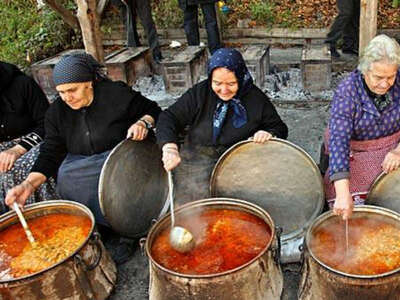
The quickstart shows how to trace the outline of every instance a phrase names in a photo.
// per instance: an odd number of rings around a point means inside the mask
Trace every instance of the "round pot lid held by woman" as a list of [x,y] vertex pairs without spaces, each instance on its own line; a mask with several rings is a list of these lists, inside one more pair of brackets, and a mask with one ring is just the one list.
[[102,212],[114,231],[122,235],[135,238],[145,235],[149,229],[153,219],[157,219],[163,209],[165,201],[167,198],[168,189],[166,173],[162,166],[161,153],[153,139],[149,138],[140,142],[129,140],[125,140],[115,147],[109,155],[103,166],[100,177],[99,184],[99,201]]
[[239,142],[226,151],[221,157],[215,166],[211,180],[211,196],[216,197],[228,197],[246,200],[261,206],[270,214],[277,226],[282,227],[283,231],[282,241],[301,236],[314,219],[319,215],[323,207],[324,197],[322,179],[318,167],[309,155],[296,145],[284,140],[274,138],[264,144],[257,144],[250,141]]
[[372,184],[366,200],[366,204],[374,205],[390,209],[399,213],[400,213],[400,203],[399,199],[400,189],[400,168],[387,174],[383,173],[377,177],[373,184]]

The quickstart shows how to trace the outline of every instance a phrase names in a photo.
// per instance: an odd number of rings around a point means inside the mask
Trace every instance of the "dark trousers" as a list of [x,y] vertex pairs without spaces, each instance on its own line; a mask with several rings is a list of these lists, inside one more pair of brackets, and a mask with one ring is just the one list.
[[[211,55],[218,49],[222,47],[220,40],[219,31],[218,29],[216,12],[214,3],[207,3],[205,4],[200,4],[205,20],[206,31],[207,31],[208,45]],[[198,5],[187,5],[184,11],[184,28],[188,44],[189,45],[200,45],[200,38],[198,24]]]
[[136,20],[138,15],[140,20],[146,34],[149,46],[152,51],[154,57],[159,57],[161,54],[160,49],[159,42],[156,29],[152,16],[150,2],[149,0],[130,0],[126,1],[128,5],[127,10],[126,26],[127,36],[127,47],[137,47],[141,45],[139,40],[139,36],[137,32]]
[[344,43],[343,50],[352,50],[350,49],[358,50],[359,32],[360,6],[360,0],[337,0],[337,5],[339,13],[331,27],[326,39],[325,42],[335,45],[338,39],[343,36]]

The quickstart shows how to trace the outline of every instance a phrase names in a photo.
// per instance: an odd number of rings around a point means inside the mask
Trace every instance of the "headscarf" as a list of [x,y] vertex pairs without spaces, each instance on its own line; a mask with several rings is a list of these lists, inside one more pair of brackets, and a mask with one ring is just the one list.
[[77,83],[97,80],[97,79],[101,78],[105,78],[100,71],[103,66],[93,58],[90,54],[84,53],[76,53],[62,56],[60,60],[55,66],[53,70],[53,80],[56,86],[61,84],[72,83]]
[[253,80],[246,66],[243,58],[240,52],[231,48],[220,48],[211,56],[208,66],[208,76],[211,83],[213,70],[220,67],[228,69],[234,73],[238,81],[239,89],[235,96],[230,101],[224,101],[218,98],[216,107],[213,118],[213,143],[215,144],[225,120],[229,107],[232,106],[234,111],[233,120],[233,124],[234,128],[239,128],[247,123],[247,112],[240,99],[253,85]]

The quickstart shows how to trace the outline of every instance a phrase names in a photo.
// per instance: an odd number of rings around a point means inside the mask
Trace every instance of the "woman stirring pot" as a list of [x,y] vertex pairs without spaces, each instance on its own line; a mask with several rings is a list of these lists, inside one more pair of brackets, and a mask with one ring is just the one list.
[[329,168],[325,175],[325,184],[326,198],[334,213],[346,219],[351,216],[354,204],[363,204],[366,196],[372,183],[381,172],[387,173],[397,169],[400,165],[400,78],[398,69],[400,62],[400,46],[395,40],[385,35],[380,35],[373,38],[363,52],[357,69],[339,84],[332,101],[331,114],[329,122],[329,132],[326,136],[324,148],[329,150]]
[[[288,134],[288,129],[265,94],[254,85],[241,54],[237,50],[226,48],[221,48],[214,53],[209,62],[208,69],[208,78],[192,87],[171,106],[162,113],[157,124],[157,141],[162,149],[164,166],[167,171],[174,169],[176,197],[177,203],[182,204],[190,201],[209,197],[209,181],[212,170],[216,162],[222,153],[235,143],[250,137],[257,143],[264,143],[274,136],[281,138],[286,138]],[[181,150],[178,149],[179,137],[184,131],[188,127],[186,136]]]
[[157,104],[134,91],[123,82],[114,82],[103,76],[99,71],[101,66],[91,55],[85,53],[65,56],[57,63],[53,71],[53,78],[60,96],[50,107],[46,115],[45,122],[46,135],[40,150],[39,156],[30,173],[24,181],[9,191],[6,198],[6,204],[10,206],[16,201],[21,208],[29,196],[49,177],[57,174],[57,189],[62,198],[79,202],[90,208],[93,213],[98,224],[109,226],[100,209],[98,195],[98,184],[102,166],[111,150],[122,140],[128,137],[134,140],[143,140],[148,134],[149,130],[154,124],[161,110]]

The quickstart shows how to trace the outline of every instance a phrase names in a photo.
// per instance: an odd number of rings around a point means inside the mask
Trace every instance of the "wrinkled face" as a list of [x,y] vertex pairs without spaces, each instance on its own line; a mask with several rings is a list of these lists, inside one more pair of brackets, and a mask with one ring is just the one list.
[[83,107],[89,106],[93,99],[93,94],[92,81],[76,83],[69,83],[57,85],[56,89],[64,102],[73,109],[77,110]]
[[213,70],[212,77],[212,87],[213,91],[217,94],[220,99],[224,101],[228,101],[232,99],[236,94],[239,88],[239,86],[235,73],[225,68],[221,67]]
[[365,81],[369,89],[376,94],[381,95],[385,94],[393,85],[395,81],[398,68],[397,64],[388,63],[384,61],[376,62],[371,64],[371,69],[365,73],[364,77]]

